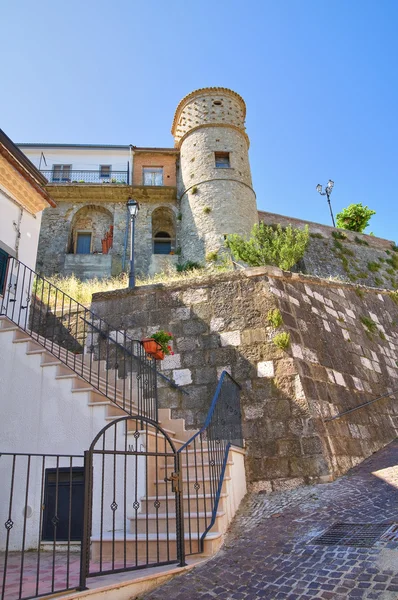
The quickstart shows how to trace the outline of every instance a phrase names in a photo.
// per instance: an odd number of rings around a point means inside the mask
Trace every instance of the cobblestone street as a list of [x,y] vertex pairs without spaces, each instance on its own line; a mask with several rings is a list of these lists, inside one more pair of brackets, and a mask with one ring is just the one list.
[[[265,599],[308,600],[312,599],[333,600],[344,600],[348,598],[382,600],[398,600],[398,528],[392,525],[398,522],[398,441],[396,441],[333,483],[301,488],[295,490],[270,494],[252,494],[246,498],[230,531],[222,550],[213,559],[145,596],[145,600],[163,600],[168,597],[177,600],[250,600]],[[391,524],[390,529],[370,547],[339,545],[317,545],[313,540],[335,523]]]

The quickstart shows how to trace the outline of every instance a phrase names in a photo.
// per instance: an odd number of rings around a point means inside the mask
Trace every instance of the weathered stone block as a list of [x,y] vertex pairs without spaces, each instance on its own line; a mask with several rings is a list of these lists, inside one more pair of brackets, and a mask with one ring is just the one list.
[[275,373],[273,361],[265,361],[257,363],[257,373],[258,377],[262,377],[273,378]]
[[188,369],[180,369],[178,370],[173,370],[173,376],[174,382],[178,385],[187,385],[191,383],[192,383],[192,374],[190,370]]
[[302,451],[304,455],[309,455],[320,454],[323,452],[323,448],[322,443],[319,437],[313,436],[311,437],[306,437],[302,438],[301,442],[302,446]]
[[235,331],[224,332],[220,333],[220,338],[221,346],[225,347],[226,346],[239,346],[241,343],[241,335],[239,330],[235,330]]

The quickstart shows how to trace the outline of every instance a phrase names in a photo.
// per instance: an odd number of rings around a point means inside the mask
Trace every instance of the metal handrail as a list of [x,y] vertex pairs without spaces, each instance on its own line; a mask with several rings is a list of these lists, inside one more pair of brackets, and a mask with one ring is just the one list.
[[83,183],[106,184],[122,184],[129,185],[129,170],[115,171],[111,171],[108,173],[101,173],[100,169],[92,170],[60,170],[48,169],[39,171],[45,176],[49,183],[66,184],[79,184]]
[[[147,355],[140,341],[128,338],[124,332],[114,330],[110,324],[21,262],[10,256],[7,261],[7,272],[5,292],[0,305],[0,314],[6,316],[58,359],[129,415],[145,415],[157,422],[158,418],[157,387],[156,380],[156,360]],[[116,333],[116,341],[111,335],[111,331]]]
[[[215,523],[228,458],[229,450],[232,445],[243,448],[243,441],[240,396],[241,387],[228,372],[223,370],[214,395],[204,425],[178,450],[180,470],[180,476],[186,499],[190,516],[188,537],[190,550],[187,554],[203,553],[204,538]],[[189,477],[190,466],[194,471],[194,493],[189,489],[193,479]],[[204,512],[204,528],[200,526],[200,516]],[[189,452],[193,453],[193,464],[189,462]],[[211,511],[211,518],[207,516],[207,506]],[[205,477],[205,466],[208,466],[208,477]],[[191,520],[198,522],[192,527]],[[208,457],[205,465],[205,453]],[[183,484],[185,475],[187,484]],[[199,495],[201,487],[203,493]],[[206,505],[209,498],[209,506]],[[202,498],[204,510],[202,510]],[[197,543],[195,550],[195,538]]]

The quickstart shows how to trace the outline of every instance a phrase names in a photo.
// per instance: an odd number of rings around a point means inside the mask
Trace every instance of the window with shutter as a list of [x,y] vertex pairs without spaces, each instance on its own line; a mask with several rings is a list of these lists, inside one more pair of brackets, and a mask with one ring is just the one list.
[[6,281],[7,265],[9,255],[4,251],[0,249],[0,295],[4,295]]

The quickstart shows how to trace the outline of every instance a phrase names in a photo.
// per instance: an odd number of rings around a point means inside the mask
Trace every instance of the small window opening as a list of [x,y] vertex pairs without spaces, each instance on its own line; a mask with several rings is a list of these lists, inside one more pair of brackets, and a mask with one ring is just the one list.
[[230,153],[228,152],[215,152],[215,167],[218,168],[230,168]]
[[109,179],[111,174],[111,165],[100,165],[100,178],[107,179]]
[[171,237],[167,232],[162,231],[157,233],[154,237],[154,254],[170,254],[171,250],[171,246],[172,242]]
[[213,105],[222,106],[222,102],[219,100],[217,100],[213,102]]

